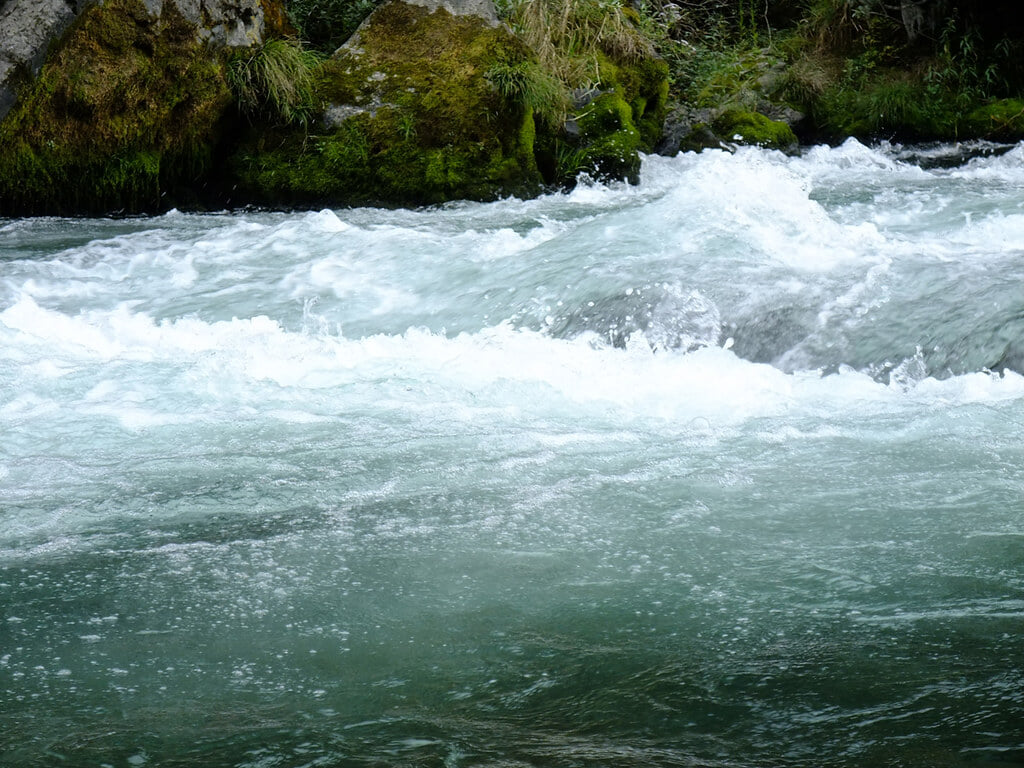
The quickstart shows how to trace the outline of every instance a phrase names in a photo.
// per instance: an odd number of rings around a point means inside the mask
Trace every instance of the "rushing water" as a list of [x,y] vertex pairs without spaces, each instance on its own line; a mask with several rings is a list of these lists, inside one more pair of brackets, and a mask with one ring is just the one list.
[[0,220],[0,764],[14,766],[737,766],[1020,766],[1024,761],[1024,144],[952,164],[950,147],[917,152],[852,143],[791,158],[754,149],[646,159],[639,187],[582,185],[570,194],[414,211],[356,210],[168,216],[123,220]]

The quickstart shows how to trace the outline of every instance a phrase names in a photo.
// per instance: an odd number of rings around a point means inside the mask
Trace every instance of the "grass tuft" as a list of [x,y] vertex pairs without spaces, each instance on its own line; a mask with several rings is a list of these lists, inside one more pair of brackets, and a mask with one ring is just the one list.
[[624,61],[638,61],[655,53],[652,44],[637,28],[629,13],[618,0],[513,0],[499,9],[513,30],[537,55],[541,68],[559,81],[568,89],[588,88],[601,81],[600,60],[602,54]]
[[564,124],[571,102],[567,89],[553,74],[543,68],[536,60],[522,60],[512,63],[505,61],[498,61],[487,70],[486,77],[503,96],[511,101],[519,103],[531,110],[536,117],[550,127],[557,128]]
[[228,78],[241,112],[251,119],[261,117],[289,124],[306,124],[315,110],[315,90],[316,76],[323,61],[323,55],[305,49],[299,41],[286,39],[271,39],[255,49],[236,54],[229,63]]

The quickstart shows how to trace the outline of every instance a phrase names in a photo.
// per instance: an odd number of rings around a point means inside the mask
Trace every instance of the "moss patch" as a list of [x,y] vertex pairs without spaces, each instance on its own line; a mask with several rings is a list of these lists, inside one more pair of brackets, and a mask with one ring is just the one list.
[[196,30],[168,4],[159,20],[151,18],[139,0],[107,0],[84,11],[34,83],[21,94],[18,103],[0,126],[0,210],[12,213],[46,213],[69,214],[150,211],[191,196],[190,190],[211,167],[222,120],[232,103],[223,62],[196,39]]
[[668,67],[662,60],[652,56],[643,56],[631,59],[603,55],[599,59],[599,95],[578,109],[574,118],[576,129],[574,133],[545,130],[538,140],[539,162],[549,183],[571,184],[579,172],[586,172],[602,180],[626,180],[634,184],[639,180],[640,152],[650,152],[662,134],[668,93]]
[[711,124],[715,133],[729,140],[780,150],[792,150],[798,145],[797,138],[791,128],[785,123],[772,120],[760,113],[739,109],[727,109]]
[[327,108],[328,125],[310,132],[280,130],[272,134],[253,135],[231,161],[245,195],[254,201],[268,203],[312,204],[320,202],[349,203],[431,204],[454,199],[491,199],[504,194],[533,194],[541,181],[533,155],[534,125],[530,109],[501,95],[485,75],[496,63],[524,61],[532,54],[504,28],[489,28],[480,20],[393,1],[377,10],[351,43],[325,64],[318,91]]
[[634,183],[638,182],[640,163],[639,152],[643,145],[641,133],[634,122],[632,108],[617,90],[599,97],[588,105],[578,119],[580,132],[578,144],[587,160],[584,169],[600,178],[624,179]]
[[973,134],[985,138],[1016,141],[1024,138],[1024,100],[1016,99],[1003,99],[981,107],[971,112],[966,121],[967,130]]
[[603,56],[600,63],[601,86],[613,88],[630,107],[630,118],[640,135],[640,150],[649,152],[661,136],[665,116],[669,85],[667,63],[650,55],[632,60],[614,59]]

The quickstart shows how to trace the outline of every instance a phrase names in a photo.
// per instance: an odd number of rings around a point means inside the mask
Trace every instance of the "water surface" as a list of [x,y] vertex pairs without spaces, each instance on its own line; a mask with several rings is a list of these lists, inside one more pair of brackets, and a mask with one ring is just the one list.
[[304,213],[168,214],[157,218],[0,220],[0,764],[16,766],[746,766],[1022,766],[1024,758],[1024,148],[977,146],[966,163],[947,161],[962,148],[865,147],[852,142],[791,157],[756,149],[646,159],[639,187],[584,184],[568,194],[412,211],[361,209]]

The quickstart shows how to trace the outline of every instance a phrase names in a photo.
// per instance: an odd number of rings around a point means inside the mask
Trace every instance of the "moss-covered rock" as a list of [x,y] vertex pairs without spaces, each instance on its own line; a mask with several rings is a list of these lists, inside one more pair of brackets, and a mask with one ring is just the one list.
[[640,131],[634,122],[633,109],[617,89],[601,95],[591,102],[577,118],[579,130],[576,146],[583,156],[583,168],[598,178],[607,179],[625,179],[635,183],[638,179],[640,164],[639,153],[644,145]]
[[294,129],[254,132],[233,159],[232,166],[240,181],[240,193],[255,202],[280,204],[348,203],[427,204],[456,199],[491,199],[506,194],[534,194],[541,183],[534,156],[534,121],[529,109],[501,94],[486,75],[496,63],[527,60],[532,54],[505,28],[473,15],[452,15],[445,7],[435,10],[394,0],[376,9],[354,37],[324,65],[318,93],[326,106],[323,122],[309,133]]
[[992,139],[1016,141],[1024,138],[1024,100],[1018,99],[1003,99],[978,108],[970,113],[966,121],[966,130],[975,136]]
[[766,115],[734,106],[728,106],[718,109],[682,110],[678,107],[669,122],[669,128],[676,133],[662,142],[658,150],[663,154],[674,154],[679,151],[698,151],[708,148],[722,148],[738,144],[751,145],[788,152],[797,151],[799,144],[797,136],[786,122],[773,120]]
[[664,122],[668,92],[668,68],[664,61],[651,54],[628,58],[603,55],[599,58],[599,81],[593,94],[579,104],[563,130],[543,130],[538,142],[539,162],[548,183],[571,183],[580,171],[600,180],[624,180],[634,183],[638,182],[641,152],[651,152],[660,138]]
[[798,142],[795,130],[804,120],[805,114],[795,107],[788,88],[791,78],[781,51],[772,47],[750,47],[741,45],[717,52],[695,69],[697,76],[677,95],[681,99],[672,105],[657,152],[672,155],[679,151],[695,151],[737,144],[752,144],[788,151],[795,148]]
[[712,126],[715,133],[731,141],[786,151],[795,150],[798,144],[797,137],[787,123],[773,120],[762,114],[741,109],[727,109],[713,121]]
[[0,210],[12,213],[50,213],[69,214],[150,211],[195,200],[196,191],[213,167],[226,116],[233,115],[233,99],[225,75],[223,41],[230,38],[249,43],[255,29],[250,15],[229,29],[207,28],[184,16],[173,2],[164,3],[159,13],[152,12],[142,0],[107,0],[87,5],[58,44],[33,83],[20,92],[18,100],[0,127]]

